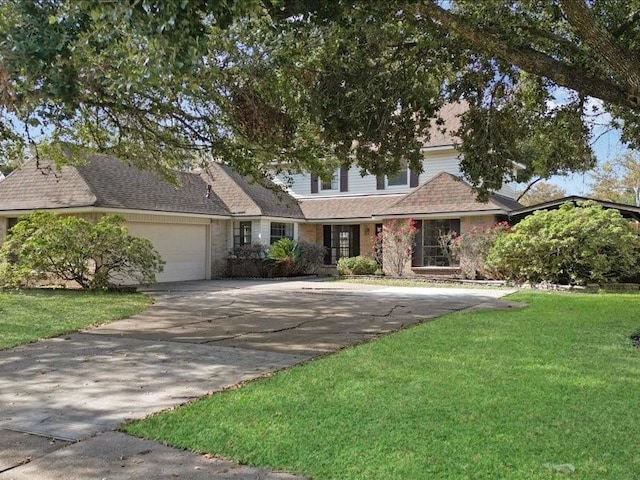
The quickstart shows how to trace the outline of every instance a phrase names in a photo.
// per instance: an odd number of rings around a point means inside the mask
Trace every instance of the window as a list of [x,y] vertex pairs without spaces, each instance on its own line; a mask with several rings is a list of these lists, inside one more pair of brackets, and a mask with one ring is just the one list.
[[406,160],[403,160],[400,165],[400,170],[393,176],[387,178],[387,182],[388,186],[406,186],[408,183],[408,168]]
[[9,231],[17,224],[19,219],[18,218],[10,217],[12,218],[7,218],[7,231]]
[[270,243],[272,244],[279,240],[283,238],[288,238],[293,239],[293,223],[282,223],[272,222],[270,228]]
[[448,240],[448,235],[452,233],[460,234],[460,219],[439,219],[437,220],[425,220],[417,222],[418,232],[416,233],[415,246],[413,253],[412,266],[417,267],[444,267],[455,266],[455,263],[446,247]]
[[236,248],[245,245],[250,245],[252,242],[252,221],[241,221],[239,222],[234,222],[233,243],[234,248]]
[[327,180],[321,180],[321,190],[338,190],[339,184],[338,173],[339,172],[335,171],[331,179]]
[[360,225],[323,225],[324,237],[323,243],[327,250],[325,258],[325,264],[330,265],[336,264],[339,259],[343,257],[352,257],[360,254]]

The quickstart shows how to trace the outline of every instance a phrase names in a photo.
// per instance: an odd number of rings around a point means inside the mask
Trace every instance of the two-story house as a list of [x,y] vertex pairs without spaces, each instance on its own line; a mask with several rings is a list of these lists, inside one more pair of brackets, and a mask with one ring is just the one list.
[[317,243],[327,247],[325,262],[330,267],[342,257],[373,254],[375,236],[385,223],[395,219],[414,219],[418,228],[411,269],[413,273],[433,272],[449,266],[449,260],[438,241],[441,234],[451,231],[462,233],[479,224],[489,224],[502,219],[512,210],[520,207],[510,186],[491,196],[485,204],[477,202],[471,187],[460,178],[459,157],[454,147],[455,139],[448,132],[455,127],[457,111],[455,106],[441,112],[449,129],[444,132],[436,130],[423,148],[423,171],[419,173],[404,167],[394,176],[361,175],[357,167],[337,169],[332,179],[324,181],[309,173],[294,173],[288,190],[282,192],[253,183],[222,164],[214,163],[201,172],[178,172],[179,186],[169,185],[152,172],[145,172],[111,157],[97,156],[90,158],[85,165],[63,167],[60,171],[48,171],[46,166],[29,162],[0,181],[0,244],[10,228],[21,216],[37,210],[47,210],[93,218],[110,213],[122,215],[131,233],[150,239],[166,261],[165,270],[159,277],[160,281],[205,279],[224,275],[227,256],[233,248],[245,244],[260,243],[266,246],[283,237]]
[[414,172],[405,166],[394,176],[361,175],[358,167],[337,169],[331,181],[324,181],[311,174],[300,173],[292,176],[291,195],[298,200],[304,217],[298,228],[298,239],[322,244],[327,248],[326,265],[334,265],[339,258],[360,255],[372,256],[375,236],[386,222],[392,219],[414,219],[418,229],[412,264],[413,273],[427,272],[449,267],[450,260],[440,245],[440,236],[449,232],[464,233],[476,225],[486,225],[505,219],[509,211],[521,207],[515,200],[515,191],[512,185],[507,185],[499,192],[491,195],[487,203],[478,202],[470,186],[461,179],[459,155],[455,148],[456,139],[450,132],[457,129],[460,106],[452,105],[441,111],[447,130],[441,131],[435,128],[429,141],[424,143],[422,172]]

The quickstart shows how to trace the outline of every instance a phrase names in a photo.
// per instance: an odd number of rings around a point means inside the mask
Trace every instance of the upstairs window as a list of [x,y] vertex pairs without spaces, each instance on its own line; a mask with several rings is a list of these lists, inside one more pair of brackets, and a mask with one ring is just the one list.
[[338,172],[336,171],[333,175],[331,179],[327,180],[321,180],[321,190],[325,191],[338,190],[339,186]]
[[409,174],[408,173],[408,166],[406,160],[401,162],[400,169],[395,175],[387,177],[387,186],[404,186],[408,185]]

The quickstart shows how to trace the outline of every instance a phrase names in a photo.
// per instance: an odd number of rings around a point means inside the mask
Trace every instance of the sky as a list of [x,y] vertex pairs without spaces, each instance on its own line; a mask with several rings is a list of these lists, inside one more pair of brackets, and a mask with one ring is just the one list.
[[[604,109],[602,101],[590,98],[585,106],[584,110],[587,117],[587,123],[591,125],[592,145],[598,164],[620,157],[630,150],[621,142],[621,131],[611,127],[612,119],[611,115]],[[592,181],[591,175],[587,172],[564,176],[553,176],[548,182],[557,185],[565,190],[567,196],[572,195],[589,196],[590,188]],[[554,93],[554,97],[550,102],[549,106],[553,107],[562,104],[571,98],[571,93],[564,89],[557,89]]]
[[[599,164],[612,159],[619,157],[629,150],[623,145],[620,139],[620,131],[613,130],[602,135],[592,145]],[[565,189],[567,195],[575,195],[588,196],[590,189],[590,185],[592,181],[589,172],[582,174],[575,174],[567,176],[554,176],[548,181]]]

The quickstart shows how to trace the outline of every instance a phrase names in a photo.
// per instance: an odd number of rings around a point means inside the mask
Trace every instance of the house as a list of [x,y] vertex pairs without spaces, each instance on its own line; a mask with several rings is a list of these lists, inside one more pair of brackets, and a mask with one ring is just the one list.
[[[333,266],[342,256],[373,255],[375,235],[385,223],[395,219],[415,219],[418,229],[412,264],[407,266],[407,273],[444,272],[452,266],[438,243],[439,235],[452,231],[463,233],[476,225],[493,223],[506,218],[510,211],[520,207],[514,199],[514,190],[510,185],[490,196],[487,202],[479,204],[470,186],[461,177],[458,154],[454,147],[455,139],[450,133],[434,130],[434,134],[423,146],[423,172],[413,172],[406,165],[394,176],[361,175],[358,167],[337,169],[332,179],[324,181],[311,174],[297,171],[289,175],[290,185],[284,189],[275,184],[260,185],[251,182],[225,165],[213,163],[200,172],[177,172],[175,185],[163,181],[157,174],[141,170],[108,156],[94,155],[84,165],[62,167],[59,171],[32,161],[13,172],[0,182],[0,243],[20,216],[38,210],[47,210],[95,219],[104,214],[120,214],[132,234],[150,239],[166,262],[164,272],[157,277],[160,282],[211,278],[224,275],[227,257],[234,247],[255,243],[266,245],[284,237],[321,244],[327,248],[326,265]],[[455,124],[458,110],[451,108],[443,113],[448,125]],[[285,184],[285,179],[281,177],[275,181]]]

